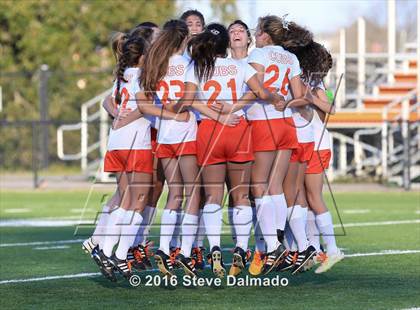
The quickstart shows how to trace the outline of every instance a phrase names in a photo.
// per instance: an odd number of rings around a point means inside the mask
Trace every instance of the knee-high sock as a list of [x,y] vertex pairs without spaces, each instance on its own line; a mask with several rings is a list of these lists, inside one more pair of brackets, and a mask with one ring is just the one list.
[[236,234],[235,227],[233,220],[234,208],[229,207],[228,210],[228,220],[230,227],[233,243],[236,244],[237,242],[237,238]]
[[182,225],[182,236],[181,253],[186,257],[190,257],[191,253],[192,244],[195,238],[197,232],[198,220],[198,215],[186,214],[185,213]]
[[295,242],[294,236],[288,223],[286,223],[285,230],[285,237],[284,239],[286,248],[290,251],[296,251],[298,250],[296,240]]
[[257,220],[257,211],[256,207],[252,207],[253,215],[254,234],[255,246],[255,250],[261,252],[265,253],[266,249],[265,245],[265,241],[259,224]]
[[181,228],[183,220],[184,213],[183,210],[177,210],[177,220],[174,232],[172,238],[170,242],[170,248],[180,248],[181,246]]
[[162,214],[161,223],[160,240],[159,249],[163,251],[165,254],[169,255],[170,253],[170,241],[172,238],[177,220],[177,212],[173,210],[167,209],[165,209]]
[[220,246],[220,239],[222,224],[222,209],[220,205],[214,204],[206,204],[203,209],[203,217],[206,230],[206,234],[210,245],[210,250],[215,246]]
[[193,244],[193,247],[203,247],[205,235],[206,235],[206,231],[204,221],[204,219],[202,215],[203,213],[203,209],[200,209],[199,216],[199,222],[196,237]]
[[267,245],[267,252],[272,252],[277,248],[278,244],[276,232],[275,214],[274,205],[270,197],[268,196],[264,196],[261,198],[256,198],[255,200],[257,211],[257,218],[262,232],[264,236],[264,239]]
[[119,259],[127,259],[127,253],[129,249],[133,244],[135,238],[140,225],[143,219],[140,213],[130,210],[126,211],[121,229],[121,233],[119,242],[117,248],[115,252],[115,256]]
[[333,224],[331,215],[329,211],[328,211],[324,213],[316,216],[316,222],[318,226],[319,230],[326,245],[327,249],[327,254],[329,255],[337,253],[339,251],[337,247],[334,232]]
[[247,251],[251,228],[252,226],[252,208],[249,206],[237,206],[234,207],[232,219],[234,224],[236,235],[237,242],[236,246],[241,248],[245,251]]
[[138,230],[133,246],[136,246],[142,243],[145,243],[149,234],[150,230],[150,228],[154,220],[156,212],[156,208],[151,207],[147,205],[141,214],[143,219],[141,224]]
[[306,227],[306,231],[307,237],[309,241],[309,245],[312,245],[316,250],[318,253],[320,250],[320,233],[317,226],[315,215],[312,210],[308,210]]
[[307,249],[308,241],[306,235],[306,216],[307,208],[303,208],[299,205],[296,205],[288,209],[288,213],[289,225],[297,243],[299,253]]
[[111,207],[106,204],[105,204],[100,215],[93,234],[91,238],[92,238],[92,242],[97,245],[99,245],[99,248],[102,249],[104,244],[104,240],[107,224],[108,219],[110,214]]
[[105,232],[105,235],[103,243],[103,253],[109,258],[112,254],[114,246],[119,242],[120,236],[123,219],[125,215],[126,211],[120,207],[118,207],[112,211],[109,215]]
[[278,230],[284,231],[286,223],[287,217],[287,204],[284,193],[279,195],[272,195],[270,196],[275,206],[276,227],[277,231]]

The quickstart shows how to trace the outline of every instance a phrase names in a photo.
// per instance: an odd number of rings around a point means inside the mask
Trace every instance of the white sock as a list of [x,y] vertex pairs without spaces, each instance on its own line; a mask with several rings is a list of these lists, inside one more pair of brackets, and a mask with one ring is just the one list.
[[233,243],[236,244],[237,242],[237,240],[235,228],[234,224],[233,219],[234,208],[230,208],[229,206],[228,211],[228,220],[230,227]]
[[203,215],[202,215],[204,222],[206,230],[207,237],[210,245],[210,250],[215,246],[220,246],[220,239],[222,224],[222,209],[220,205],[214,204],[206,204],[203,209]]
[[138,230],[133,246],[137,246],[141,243],[145,242],[149,234],[151,225],[154,220],[154,219],[156,212],[156,208],[150,207],[151,206],[146,206],[141,214],[143,219],[143,220]]
[[257,218],[267,246],[267,252],[271,252],[275,250],[278,246],[278,242],[276,233],[275,216],[274,204],[269,196],[264,196],[261,198],[256,198],[255,200],[257,211]]
[[125,215],[125,210],[119,207],[115,208],[109,215],[105,232],[105,235],[103,243],[103,250],[104,254],[108,257],[112,256],[113,248],[118,242],[120,237],[121,229],[121,224]]
[[284,239],[286,248],[290,251],[298,251],[297,244],[294,237],[290,227],[289,224],[286,224],[285,231],[285,237]]
[[253,214],[254,236],[255,244],[255,250],[265,253],[265,243],[263,235],[259,223],[258,225],[257,216],[257,212],[256,207],[254,207],[252,208]]
[[297,243],[299,253],[300,252],[305,251],[308,245],[308,241],[306,235],[306,215],[307,209],[303,208],[299,205],[296,205],[288,209],[288,214],[289,224],[292,232]]
[[104,244],[105,230],[106,232],[107,223],[110,213],[111,207],[109,207],[106,203],[103,207],[102,211],[97,222],[95,229],[91,238],[92,242],[96,245],[99,245],[99,248],[102,249]]
[[286,223],[287,217],[287,204],[284,193],[279,195],[272,195],[270,196],[275,206],[276,225],[276,229],[279,230],[284,231]]
[[170,253],[170,241],[174,232],[177,220],[177,212],[173,210],[167,209],[165,209],[162,214],[161,221],[160,241],[159,248],[161,250],[166,254],[169,255]]
[[115,252],[115,256],[119,259],[124,260],[127,258],[127,253],[129,249],[133,244],[135,238],[140,225],[143,219],[140,213],[132,210],[128,210],[130,211],[126,211],[123,222],[123,224],[121,227],[121,231],[119,243],[117,248]]
[[186,257],[190,257],[191,253],[192,244],[195,238],[197,231],[198,221],[198,217],[197,215],[185,214],[184,217],[182,224],[182,236],[181,253]]
[[338,248],[337,248],[332,219],[331,215],[329,211],[328,211],[324,213],[316,216],[316,222],[318,226],[319,230],[326,245],[328,255],[335,254],[338,252]]
[[177,219],[175,229],[173,233],[172,238],[170,242],[170,248],[180,248],[181,246],[181,228],[184,214],[183,210],[177,210]]
[[193,247],[203,247],[204,241],[204,240],[206,233],[204,221],[204,219],[202,215],[203,213],[203,209],[200,209],[199,218],[199,223],[195,240],[193,244]]
[[232,219],[234,224],[236,235],[237,242],[236,246],[241,248],[245,251],[247,251],[248,247],[249,238],[252,225],[252,208],[249,206],[237,206],[233,208],[233,214]]
[[309,245],[311,245],[315,248],[317,252],[320,252],[320,235],[316,222],[315,214],[312,210],[308,210],[307,218],[306,231],[307,237],[309,241]]

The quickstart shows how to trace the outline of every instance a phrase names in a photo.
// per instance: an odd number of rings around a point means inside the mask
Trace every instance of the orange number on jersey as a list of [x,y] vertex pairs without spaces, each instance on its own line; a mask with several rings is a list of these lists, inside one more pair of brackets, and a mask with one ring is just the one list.
[[171,86],[178,86],[180,90],[174,93],[175,97],[179,99],[183,96],[184,90],[184,82],[179,80],[171,80],[170,82],[170,86],[168,84],[167,82],[163,80],[159,82],[157,86],[157,90],[160,91],[163,87],[163,95],[161,99],[162,104],[168,104],[169,102],[169,93],[170,87]]
[[[290,72],[290,68],[288,68],[283,79],[282,83],[281,90],[280,89],[282,95],[287,96],[288,92],[289,84],[289,78],[288,76]],[[287,86],[287,90],[286,88]]]
[[234,105],[237,101],[236,83],[236,80],[233,78],[227,83],[227,87],[231,89],[232,96],[233,102]]
[[266,68],[265,73],[265,74],[269,74],[274,71],[274,75],[270,78],[264,82],[263,86],[269,91],[271,92],[275,92],[276,88],[272,86],[271,85],[275,83],[278,80],[279,76],[279,70],[278,66],[273,64]]
[[203,89],[204,91],[208,91],[210,88],[214,88],[214,92],[213,92],[208,100],[207,104],[209,105],[213,104],[216,100],[222,89],[221,88],[221,84],[214,80],[208,80],[204,85]]
[[121,98],[125,97],[124,98],[124,100],[122,100],[122,105],[121,103],[122,108],[126,108],[126,106],[128,102],[129,98],[129,94],[127,89],[124,87],[123,89],[122,87],[121,94]]

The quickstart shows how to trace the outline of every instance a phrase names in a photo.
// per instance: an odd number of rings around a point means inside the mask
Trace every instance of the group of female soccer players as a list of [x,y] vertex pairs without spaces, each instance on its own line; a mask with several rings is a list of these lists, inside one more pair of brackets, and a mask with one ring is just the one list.
[[[104,107],[113,119],[103,170],[117,174],[118,189],[105,206],[92,236],[83,243],[83,247],[92,257],[106,277],[115,282],[117,271],[127,278],[131,277],[133,268],[140,270],[152,268],[152,256],[162,274],[172,276],[174,268],[182,267],[186,274],[195,277],[198,269],[205,268],[203,239],[207,237],[209,245],[208,261],[214,274],[222,278],[226,273],[221,242],[225,188],[229,202],[229,221],[235,246],[229,274],[236,276],[243,270],[250,259],[249,240],[253,225],[255,249],[248,271],[253,275],[290,270],[293,274],[307,270],[317,263],[316,273],[325,272],[344,257],[336,245],[331,216],[322,198],[323,176],[331,157],[330,138],[323,122],[326,114],[335,112],[325,93],[323,79],[332,66],[331,54],[314,40],[311,32],[295,23],[273,15],[259,18],[255,36],[255,49],[250,49],[253,39],[247,25],[238,19],[227,27],[215,22],[206,26],[202,14],[195,10],[188,10],[177,20],[169,20],[160,30],[153,22],[142,23],[128,33],[117,33],[111,41],[117,63],[112,94],[104,102]],[[157,251],[152,255],[148,235],[155,218],[157,204],[165,181],[168,188],[167,201],[161,217],[160,239]],[[325,248],[320,247],[320,235],[325,243]]]

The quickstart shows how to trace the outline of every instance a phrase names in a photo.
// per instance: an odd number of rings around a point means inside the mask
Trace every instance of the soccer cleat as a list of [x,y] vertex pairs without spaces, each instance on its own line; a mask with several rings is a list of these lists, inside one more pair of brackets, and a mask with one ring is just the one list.
[[92,254],[92,252],[97,245],[93,243],[92,239],[90,236],[89,238],[85,240],[82,244],[82,249],[88,254]]
[[197,277],[197,272],[195,267],[195,263],[194,259],[185,257],[183,254],[179,253],[176,258],[175,260],[178,266],[181,266],[184,270],[185,274],[190,276],[193,277]]
[[250,253],[249,251],[245,252],[242,248],[238,247],[237,246],[234,250],[233,255],[233,260],[231,268],[230,267],[229,275],[236,276],[240,274],[245,267],[250,257]]
[[143,261],[143,260],[142,256],[138,247],[134,247],[130,248],[127,254],[127,261],[130,262],[131,266],[137,270],[140,271],[146,270],[146,267]]
[[307,271],[313,268],[315,265],[320,264],[326,260],[327,259],[327,255],[323,252],[318,252],[318,254],[311,259],[304,267],[304,271]]
[[171,248],[170,251],[170,257],[173,268],[180,268],[177,263],[176,260],[177,255],[179,254],[181,249],[179,248]]
[[140,244],[138,247],[138,249],[140,252],[142,260],[147,269],[152,269],[153,267],[151,262],[150,259],[153,255],[153,252],[149,249],[153,246],[153,242],[149,240],[147,240],[145,245]]
[[132,275],[130,263],[125,259],[123,260],[117,258],[114,253],[114,255],[112,257],[108,258],[109,263],[122,275],[127,279],[130,279]]
[[339,249],[338,252],[334,254],[330,255],[327,256],[327,257],[315,271],[316,274],[322,273],[327,271],[331,268],[337,263],[344,259],[344,255]]
[[203,247],[197,247],[192,249],[191,258],[195,260],[195,266],[197,270],[203,270],[205,267],[205,263],[204,258],[205,248]]
[[265,255],[264,253],[256,250],[254,253],[254,255],[248,270],[251,275],[256,276],[260,275],[261,274],[264,263]]
[[292,274],[294,275],[299,272],[303,272],[304,270],[305,265],[311,260],[312,260],[315,255],[316,255],[316,250],[313,246],[309,246],[306,250],[298,253],[297,259],[292,270]]
[[273,251],[269,253],[267,253],[265,261],[262,270],[261,274],[265,275],[271,272],[277,265],[279,261],[283,258],[287,251],[283,244],[279,242],[278,248]]
[[224,266],[222,256],[222,252],[219,246],[214,246],[211,251],[210,255],[211,268],[214,274],[219,278],[223,278],[226,274],[226,270]]
[[116,282],[117,280],[113,270],[113,266],[110,263],[108,259],[101,249],[99,250],[95,249],[92,253],[92,257],[94,260],[98,265],[102,274],[109,280],[113,282]]
[[276,270],[279,271],[286,271],[292,269],[297,260],[298,254],[298,252],[296,251],[290,251],[287,255],[286,257],[281,264],[278,265]]
[[155,261],[161,273],[166,276],[172,276],[173,267],[171,257],[163,252],[162,250],[157,250],[154,256]]

